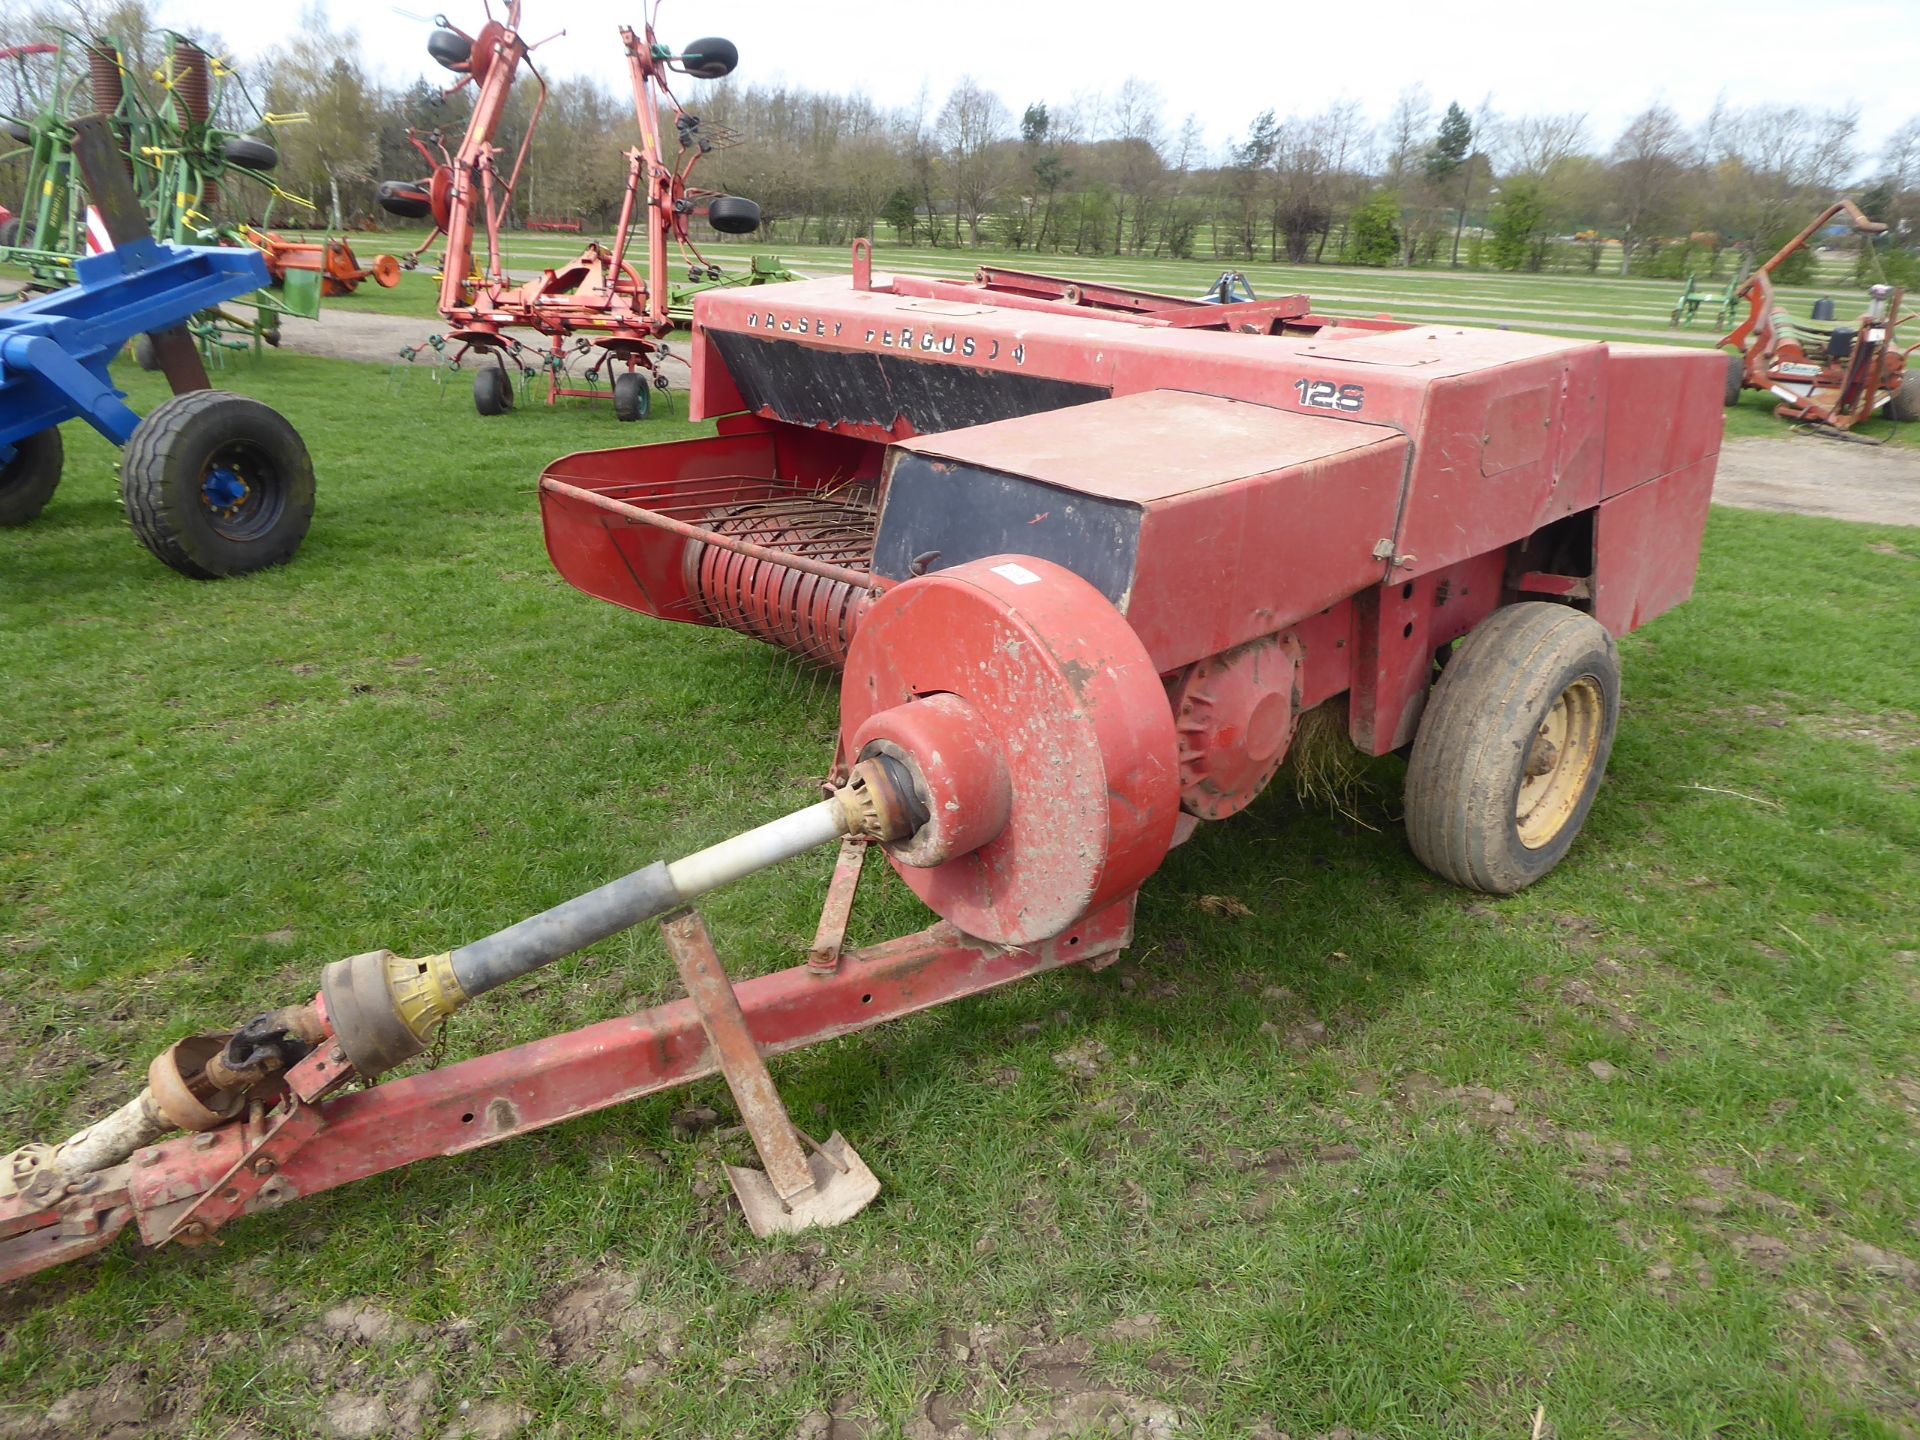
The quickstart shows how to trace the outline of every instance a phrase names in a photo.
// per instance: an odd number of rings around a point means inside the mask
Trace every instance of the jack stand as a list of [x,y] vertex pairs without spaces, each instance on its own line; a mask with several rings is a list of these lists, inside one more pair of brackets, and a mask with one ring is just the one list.
[[861,1212],[879,1194],[880,1182],[838,1131],[819,1145],[794,1128],[746,1022],[737,997],[697,912],[686,909],[662,920],[662,934],[708,1038],[715,1063],[725,1077],[766,1170],[727,1166],[729,1178],[755,1237],[841,1224]]

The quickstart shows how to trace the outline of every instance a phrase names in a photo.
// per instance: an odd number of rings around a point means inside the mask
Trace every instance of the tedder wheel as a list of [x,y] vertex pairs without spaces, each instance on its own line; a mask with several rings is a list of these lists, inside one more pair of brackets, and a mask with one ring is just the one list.
[[762,216],[757,202],[739,196],[717,195],[708,202],[708,220],[713,229],[724,234],[748,234],[760,228]]
[[612,387],[612,399],[616,418],[624,423],[646,419],[650,412],[651,400],[646,376],[643,372],[632,371],[615,375]]
[[10,247],[16,243],[18,236],[20,222],[17,217],[10,217],[4,221],[0,221],[0,247]]
[[1724,397],[1724,404],[1728,407],[1737,406],[1740,402],[1745,383],[1745,360],[1743,355],[1736,354],[1728,357],[1728,366]]
[[513,408],[512,382],[503,366],[485,365],[475,374],[474,399],[477,412],[484,417],[505,414]]
[[308,452],[296,430],[276,411],[251,398],[218,391],[195,391],[173,397],[143,419],[124,451],[121,467],[122,498],[133,530],[144,545],[169,567],[195,579],[227,578],[286,562],[297,551],[310,525],[315,505],[315,480]]
[[721,37],[703,37],[689,45],[682,58],[682,64],[688,74],[697,78],[718,79],[730,74],[738,65],[738,50],[733,43]]
[[1410,844],[1422,863],[1447,880],[1492,894],[1512,894],[1540,878],[1562,858],[1584,823],[1610,755],[1619,709],[1619,668],[1615,640],[1596,620],[1580,611],[1555,603],[1529,602],[1502,607],[1461,641],[1435,684],[1413,745],[1406,776],[1405,815]]
[[157,372],[161,368],[154,342],[149,334],[139,333],[132,340],[132,356],[138,368],[146,372]]
[[0,447],[0,454],[10,448],[11,452],[0,464],[0,526],[11,527],[24,525],[35,519],[48,503],[59,483],[63,466],[63,444],[58,428],[49,428],[22,439],[10,447]]
[[222,145],[222,154],[227,163],[239,168],[257,172],[271,171],[278,165],[279,157],[276,147],[269,142],[253,137],[238,135],[226,138]]
[[1920,421],[1920,370],[1912,370],[1904,375],[1900,386],[1889,402],[1888,411],[1890,418],[1897,422],[1908,423]]

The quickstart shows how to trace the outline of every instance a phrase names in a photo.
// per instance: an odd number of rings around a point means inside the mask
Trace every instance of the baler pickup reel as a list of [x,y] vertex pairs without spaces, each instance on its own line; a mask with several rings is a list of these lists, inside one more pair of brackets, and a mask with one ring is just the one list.
[[[1130,939],[1133,893],[1172,844],[1178,804],[1172,726],[1152,664],[1122,620],[1086,582],[1045,562],[980,563],[900,588],[874,605],[850,663],[840,762],[822,800],[678,860],[653,864],[457,949],[416,959],[379,949],[327,965],[313,1001],[262,1014],[233,1033],[184,1038],[153,1060],[145,1089],[113,1113],[56,1145],[26,1145],[0,1161],[0,1283],[104,1248],[131,1222],[149,1245],[202,1243],[235,1218],[435,1155],[455,1154],[715,1073],[726,1078],[765,1169],[728,1168],[744,1213],[756,1235],[845,1222],[874,1199],[880,1181],[839,1133],[818,1144],[791,1123],[765,1059],[1064,964],[1116,951]],[[480,996],[645,920],[659,920],[687,998],[642,1013],[356,1090],[425,1052],[452,1016]],[[802,965],[735,983],[690,904],[720,887],[830,843],[841,847],[815,943]],[[876,844],[945,921],[917,934],[846,952],[843,938],[864,854]],[[918,656],[912,680],[897,665]]]

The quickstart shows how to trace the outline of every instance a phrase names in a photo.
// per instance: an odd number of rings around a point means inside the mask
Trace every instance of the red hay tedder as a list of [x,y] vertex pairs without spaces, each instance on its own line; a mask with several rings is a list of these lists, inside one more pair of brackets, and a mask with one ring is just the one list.
[[[735,1190],[756,1233],[844,1221],[872,1199],[879,1181],[839,1134],[818,1145],[795,1129],[768,1074],[766,1058],[1068,964],[1109,962],[1130,939],[1140,892],[1173,846],[1252,803],[1276,773],[1308,712],[1326,707],[1361,752],[1407,754],[1406,821],[1413,852],[1441,877],[1492,893],[1519,890],[1556,865],[1581,829],[1609,758],[1621,698],[1616,639],[1685,599],[1691,590],[1721,436],[1722,356],[1320,315],[1304,297],[1215,304],[993,269],[969,283],[873,275],[864,244],[847,277],[701,297],[694,333],[692,409],[720,421],[713,438],[570,455],[542,478],[542,512],[554,563],[581,590],[660,618],[729,627],[842,669],[839,739],[820,800],[696,854],[647,867],[477,941],[416,960],[378,949],[328,965],[314,999],[172,1047],[153,1062],[147,1088],[119,1111],[60,1144],[23,1147],[0,1170],[0,1279],[101,1249],[131,1223],[150,1244],[203,1242],[233,1220],[419,1160],[459,1153],[707,1075],[725,1075],[766,1168],[734,1171]],[[422,1053],[449,1017],[482,994],[647,919],[660,919],[686,998],[493,1054],[357,1088]],[[840,846],[813,947],[792,969],[732,982],[691,903],[722,884],[812,849]],[[842,948],[863,858],[873,848],[934,914],[929,929],[862,949]]]
[[[657,363],[668,353],[663,338],[671,331],[668,251],[674,245],[694,277],[719,279],[721,271],[700,253],[688,226],[699,215],[721,233],[748,234],[760,227],[759,207],[743,198],[702,191],[691,183],[696,165],[725,138],[682,108],[668,84],[670,73],[715,80],[733,72],[739,56],[731,41],[709,37],[676,54],[654,37],[655,6],[640,32],[620,27],[638,121],[639,145],[628,152],[628,175],[612,247],[589,241],[577,259],[516,285],[506,276],[502,229],[548,94],[520,30],[521,0],[509,0],[504,21],[490,16],[476,37],[444,25],[429,39],[429,53],[461,78],[447,94],[472,83],[475,91],[467,131],[451,153],[440,134],[409,136],[433,171],[425,181],[382,183],[378,199],[389,212],[407,218],[432,218],[437,228],[407,262],[411,265],[444,233],[440,303],[456,363],[472,351],[491,361],[475,374],[475,405],[481,415],[498,415],[513,407],[512,363],[526,372],[511,330],[534,330],[548,345],[537,361],[549,376],[548,400],[610,394],[620,420],[643,419],[650,409],[649,385],[667,388]],[[540,87],[520,147],[509,168],[501,169],[505,152],[493,144],[519,71],[524,66]],[[677,163],[666,160],[659,137],[662,100],[673,112],[679,149]],[[586,388],[570,383],[572,357],[591,348],[600,352],[585,371]],[[486,232],[485,262],[474,254],[476,227]]]
[[1804,248],[1837,217],[1845,214],[1857,232],[1870,236],[1884,233],[1887,227],[1868,218],[1851,200],[1841,199],[1826,208],[1740,285],[1733,298],[1748,303],[1748,317],[1718,343],[1737,352],[1729,357],[1724,403],[1735,406],[1745,388],[1767,392],[1781,401],[1774,412],[1779,418],[1845,432],[1886,409],[1888,418],[1903,422],[1920,421],[1920,372],[1908,373],[1908,354],[1898,340],[1898,326],[1913,317],[1900,314],[1905,295],[1899,287],[1883,283],[1870,287],[1868,309],[1853,326],[1810,327],[1794,320],[1777,298],[1771,278],[1785,261]]

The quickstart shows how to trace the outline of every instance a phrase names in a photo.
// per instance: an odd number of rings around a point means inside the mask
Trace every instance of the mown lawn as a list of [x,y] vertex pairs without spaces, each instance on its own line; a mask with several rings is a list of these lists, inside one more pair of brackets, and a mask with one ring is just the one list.
[[[110,1255],[0,1294],[0,1435],[1069,1435],[1112,1421],[1137,1436],[1897,1436],[1920,1430],[1920,758],[1920,533],[1715,510],[1697,598],[1624,644],[1626,712],[1612,771],[1582,843],[1547,882],[1499,902],[1448,889],[1412,862],[1396,823],[1399,762],[1381,761],[1349,814],[1303,807],[1285,787],[1175,853],[1147,891],[1131,956],[1099,974],[1060,973],[775,1064],[800,1122],[844,1131],[886,1182],[882,1200],[850,1226],[796,1242],[756,1243],[729,1209],[720,1162],[747,1158],[723,1085],[639,1103],[477,1155],[381,1178],[233,1227],[217,1249]],[[534,477],[559,452],[685,434],[683,421],[618,428],[604,409],[527,410],[490,422],[422,377],[280,355],[226,372],[302,427],[321,475],[320,517],[292,567],[242,581],[195,585],[158,566],[125,533],[105,445],[70,427],[68,483],[34,527],[0,533],[0,1145],[59,1136],[130,1092],[160,1044],[309,994],[325,962],[380,945],[423,954],[807,800],[833,734],[832,686],[731,635],[652,623],[579,596],[553,575],[538,532]],[[636,933],[471,1008],[446,1049],[453,1057],[634,1009],[675,990],[657,938]],[[790,964],[808,939],[830,861],[823,855],[716,896],[703,908],[739,972]],[[876,938],[924,920],[891,880],[868,886],[855,929]],[[672,1126],[688,1104],[719,1110],[720,1129]]]

